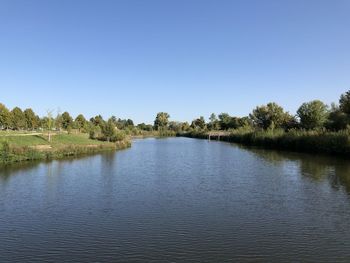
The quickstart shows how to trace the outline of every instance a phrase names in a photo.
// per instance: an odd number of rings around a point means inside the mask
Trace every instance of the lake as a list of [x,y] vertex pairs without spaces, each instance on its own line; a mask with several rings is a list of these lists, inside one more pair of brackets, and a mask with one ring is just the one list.
[[229,143],[181,138],[135,140],[131,149],[75,159],[36,163],[17,164],[0,168],[0,262],[225,262],[350,262],[350,161],[335,158],[248,148]]

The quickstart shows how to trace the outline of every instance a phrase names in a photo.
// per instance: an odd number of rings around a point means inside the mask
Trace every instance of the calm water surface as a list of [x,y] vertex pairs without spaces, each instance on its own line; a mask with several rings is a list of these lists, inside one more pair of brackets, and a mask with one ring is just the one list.
[[231,262],[350,262],[350,165],[348,161],[316,156],[249,149],[226,143],[180,138],[135,140],[131,149],[115,153],[109,153],[80,159],[27,164],[0,168],[0,262]]

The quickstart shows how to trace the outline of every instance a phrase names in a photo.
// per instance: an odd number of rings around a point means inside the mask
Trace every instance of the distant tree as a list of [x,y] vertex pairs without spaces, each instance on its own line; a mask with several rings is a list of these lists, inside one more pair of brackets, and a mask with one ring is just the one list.
[[239,129],[237,128],[241,127],[241,118],[237,117],[231,117],[229,124],[229,128],[232,129]]
[[226,130],[230,128],[231,116],[227,113],[222,113],[218,115],[220,128],[223,130]]
[[102,126],[102,134],[104,139],[109,142],[112,141],[114,141],[114,139],[116,136],[116,129],[114,124],[113,121],[109,120],[107,123]]
[[130,119],[127,119],[126,121],[126,125],[132,127],[134,126],[134,122]]
[[204,129],[206,128],[206,124],[205,120],[203,116],[200,116],[200,118],[198,118],[192,121],[191,127],[195,129],[205,130]]
[[81,114],[80,114],[76,117],[75,122],[75,124],[79,131],[80,132],[83,127],[84,129],[84,125],[85,126],[87,121],[86,121],[85,117]]
[[25,116],[23,112],[19,107],[15,107],[11,112],[11,117],[12,127],[17,130],[24,129],[26,125],[26,123]]
[[27,124],[25,125],[27,129],[31,130],[36,129],[38,125],[36,116],[34,112],[31,108],[29,108],[24,111],[25,123]]
[[250,115],[250,117],[252,121],[256,126],[264,129],[271,128],[286,128],[287,125],[293,117],[287,112],[285,112],[283,108],[277,104],[272,102],[265,105],[256,107]]
[[5,105],[0,103],[0,129],[7,129],[11,128],[11,116],[10,112],[6,107]]
[[141,123],[137,125],[137,128],[141,130],[147,131],[151,131],[153,130],[153,126],[149,124]]
[[47,110],[47,116],[45,120],[46,120],[46,125],[48,132],[48,141],[51,142],[51,133],[54,126],[53,112],[52,110]]
[[120,129],[125,129],[127,126],[127,120],[118,118],[117,123],[117,128]]
[[336,131],[346,129],[347,127],[350,123],[350,116],[342,111],[337,105],[333,103],[329,112],[328,120],[326,124],[327,129],[334,130]]
[[161,113],[158,113],[154,122],[155,129],[158,130],[162,129],[167,128],[169,121],[170,116],[169,114],[164,112],[159,112]]
[[189,123],[187,122],[182,122],[181,125],[181,130],[185,132],[190,131],[191,128]]
[[62,127],[67,130],[67,129],[71,128],[73,123],[73,119],[68,112],[64,112],[62,115]]
[[248,117],[242,117],[241,119],[240,117],[239,123],[240,127],[249,127],[253,125],[251,119]]
[[95,116],[96,117],[90,119],[90,121],[93,125],[98,126],[102,128],[102,126],[103,126],[105,122],[102,116],[100,115],[99,115]]
[[219,130],[220,128],[220,126],[219,121],[216,115],[214,114],[216,113],[212,113],[209,118],[208,128],[211,130]]
[[348,91],[344,94],[342,94],[340,98],[339,103],[340,110],[346,114],[349,114],[350,116],[350,90]]
[[63,121],[62,114],[58,111],[54,121],[55,127],[58,131],[61,131],[63,127]]
[[171,130],[177,133],[181,132],[182,130],[182,124],[179,122],[175,121],[171,121],[170,123],[169,121],[169,130]]
[[303,103],[300,107],[297,112],[298,117],[300,118],[300,122],[302,127],[308,129],[314,129],[323,127],[327,120],[328,116],[328,106],[323,103],[324,102],[317,100],[312,101],[307,103]]
[[41,124],[41,120],[39,116],[37,115],[35,115],[35,117],[36,129],[39,128],[43,128]]
[[116,126],[117,126],[118,121],[117,117],[113,115],[114,116],[112,116],[107,120],[110,121]]

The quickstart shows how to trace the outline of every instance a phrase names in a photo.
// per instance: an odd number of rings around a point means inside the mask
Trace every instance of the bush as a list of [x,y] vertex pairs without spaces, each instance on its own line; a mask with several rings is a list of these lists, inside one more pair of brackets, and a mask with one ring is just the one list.
[[0,155],[1,161],[5,162],[9,159],[10,153],[10,146],[8,142],[7,141],[3,141],[2,143],[1,141],[1,148]]

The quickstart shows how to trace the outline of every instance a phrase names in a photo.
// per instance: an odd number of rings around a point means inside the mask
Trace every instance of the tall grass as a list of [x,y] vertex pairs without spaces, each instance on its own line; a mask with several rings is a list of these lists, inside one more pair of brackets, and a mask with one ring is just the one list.
[[[350,156],[350,132],[347,130],[336,132],[331,132],[323,130],[316,131],[292,130],[286,132],[282,130],[273,130],[259,131],[235,130],[224,136],[220,136],[220,140],[230,142],[239,143],[244,145],[257,146],[265,148],[277,149],[301,152],[334,154]],[[195,133],[181,134],[184,136],[196,138],[208,138],[208,134],[203,132],[197,132]]]

